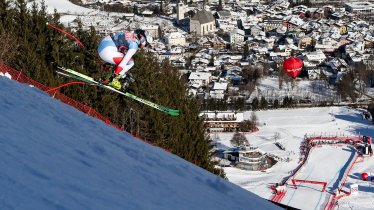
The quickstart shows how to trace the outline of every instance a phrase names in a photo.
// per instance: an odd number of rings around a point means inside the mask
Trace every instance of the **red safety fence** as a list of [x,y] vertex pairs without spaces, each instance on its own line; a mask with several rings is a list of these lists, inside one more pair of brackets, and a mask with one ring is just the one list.
[[94,109],[93,108],[75,100],[59,92],[59,90],[55,88],[51,89],[51,88],[31,79],[24,74],[23,75],[22,71],[18,71],[12,68],[5,64],[0,62],[0,72],[9,74],[11,76],[12,80],[15,80],[21,83],[32,85],[43,91],[47,92],[50,96],[59,100],[64,103],[69,105],[88,115],[101,120],[105,122],[105,123],[114,127],[120,130],[124,130],[123,126],[119,126],[111,122],[108,118],[108,117],[102,115]]

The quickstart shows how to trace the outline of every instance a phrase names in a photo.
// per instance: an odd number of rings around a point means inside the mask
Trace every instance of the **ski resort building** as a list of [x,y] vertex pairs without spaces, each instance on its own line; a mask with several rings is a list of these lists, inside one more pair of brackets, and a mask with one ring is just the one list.
[[276,163],[275,159],[267,155],[262,151],[256,147],[247,146],[243,146],[243,147],[232,149],[234,150],[228,150],[223,152],[223,159],[226,160],[230,161],[236,167],[247,170],[255,171],[258,170],[264,170],[268,168],[269,168]]
[[206,125],[208,132],[231,132],[236,131],[239,126],[240,122],[243,122],[244,118],[244,113],[242,112],[204,112],[199,115],[204,117]]

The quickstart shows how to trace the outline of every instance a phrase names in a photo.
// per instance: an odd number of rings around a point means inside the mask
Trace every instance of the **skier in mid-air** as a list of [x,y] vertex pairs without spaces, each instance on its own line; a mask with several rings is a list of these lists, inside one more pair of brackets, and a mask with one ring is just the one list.
[[139,47],[150,47],[153,41],[152,35],[147,31],[141,29],[137,29],[133,33],[126,31],[114,32],[107,36],[99,43],[98,52],[101,59],[108,63],[115,65],[114,72],[107,81],[107,85],[112,87],[118,90],[124,90],[126,81],[126,73],[134,66],[134,62],[133,58],[132,58],[137,51]]

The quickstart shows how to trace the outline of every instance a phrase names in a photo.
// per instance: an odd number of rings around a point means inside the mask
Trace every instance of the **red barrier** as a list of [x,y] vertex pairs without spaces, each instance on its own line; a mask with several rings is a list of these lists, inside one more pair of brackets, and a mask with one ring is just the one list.
[[286,189],[284,185],[276,187],[275,186],[271,186],[271,188],[275,193],[273,197],[271,199],[272,201],[277,203],[281,203],[282,199],[285,197],[286,193]]
[[58,88],[54,88],[52,89],[38,82],[31,79],[26,76],[20,71],[15,70],[7,65],[0,62],[0,72],[5,73],[9,73],[7,74],[11,75],[12,79],[18,81],[18,82],[27,84],[35,86],[35,87],[46,92],[51,96],[59,100],[64,103],[69,105],[88,115],[101,120],[105,122],[105,123],[114,127],[120,130],[124,130],[123,126],[119,126],[108,120],[108,117],[102,115],[91,107],[70,98],[65,95],[58,92]]
[[295,190],[296,188],[297,190],[296,182],[306,183],[315,184],[319,184],[323,186],[321,191],[324,192],[327,184],[326,182],[322,182],[309,180],[301,180],[297,179],[293,179],[291,180]]
[[65,87],[71,85],[82,84],[83,85],[87,83],[85,82],[71,82],[64,84],[54,88],[52,88],[44,92],[49,92],[60,89],[60,88]]

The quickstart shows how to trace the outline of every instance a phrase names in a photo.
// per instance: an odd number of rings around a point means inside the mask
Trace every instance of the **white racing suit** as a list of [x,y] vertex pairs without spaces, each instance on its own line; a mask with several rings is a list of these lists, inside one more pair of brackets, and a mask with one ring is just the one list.
[[123,31],[119,32],[115,32],[107,36],[99,43],[98,52],[100,57],[106,62],[112,64],[117,65],[117,66],[114,72],[117,75],[121,75],[122,78],[126,77],[126,72],[132,68],[134,64],[133,56],[136,52],[138,48],[139,44],[138,40],[135,34],[127,31]]

